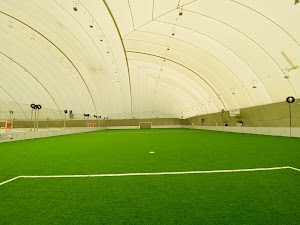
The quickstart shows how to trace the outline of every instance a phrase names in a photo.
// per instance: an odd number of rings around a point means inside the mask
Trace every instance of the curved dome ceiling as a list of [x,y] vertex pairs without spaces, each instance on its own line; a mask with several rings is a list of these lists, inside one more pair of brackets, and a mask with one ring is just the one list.
[[218,1],[204,0],[77,0],[73,1],[69,0],[0,0],[0,109],[1,113],[14,110],[15,116],[21,119],[30,119],[30,103],[40,103],[43,107],[42,118],[63,118],[63,109],[73,110],[76,114],[87,113],[104,116],[114,119],[166,117],[184,118],[227,110],[280,102],[290,95],[300,98],[300,31],[299,27],[300,15],[300,5],[293,0],[268,1],[252,0],[222,0]]

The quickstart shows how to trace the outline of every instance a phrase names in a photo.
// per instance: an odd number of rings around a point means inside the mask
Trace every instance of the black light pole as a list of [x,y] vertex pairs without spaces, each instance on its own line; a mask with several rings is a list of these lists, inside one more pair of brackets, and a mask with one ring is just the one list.
[[225,110],[223,109],[221,110],[222,114],[222,123],[224,127],[224,116]]
[[100,122],[101,116],[98,116],[98,127],[100,127]]
[[37,120],[37,131],[39,127],[39,110],[43,108],[42,107],[41,105],[37,105],[36,107],[38,111]]
[[64,118],[64,130],[66,126],[66,115],[68,112],[68,110],[64,110],[65,115]]
[[38,105],[35,105],[34,108],[35,115],[34,120],[34,132],[36,129],[36,119],[37,117],[36,112]]
[[86,123],[86,127],[88,127],[88,117],[91,115],[87,114],[84,114],[85,119]]
[[10,122],[11,120],[11,119],[13,112],[12,110],[9,111],[10,115]]
[[292,96],[290,96],[286,98],[286,100],[289,105],[289,110],[290,124],[290,136],[292,136],[292,129],[291,131],[292,127],[292,117],[291,108],[291,104],[295,102],[295,98]]
[[[33,113],[33,109],[35,112],[35,116],[33,124],[33,126],[34,132],[37,128],[38,130],[38,124],[39,114],[39,110],[43,108],[42,107],[39,103],[38,105],[36,104],[31,104],[30,107],[32,108],[31,115],[31,120],[32,122]],[[38,110],[38,116],[36,111],[36,110]]]
[[[33,119],[33,111],[35,108],[35,104],[31,104],[30,107],[32,108],[31,113],[31,122]],[[35,123],[34,121],[32,129],[33,128],[34,128]]]
[[[94,124],[97,124],[97,120],[98,116],[96,115],[94,115],[94,119],[96,123]],[[95,125],[95,127],[96,127],[96,126]]]
[[[69,110],[69,118],[72,119],[73,119],[73,111],[71,110]],[[71,131],[72,123],[70,120],[70,126],[69,124],[70,128],[70,132]]]

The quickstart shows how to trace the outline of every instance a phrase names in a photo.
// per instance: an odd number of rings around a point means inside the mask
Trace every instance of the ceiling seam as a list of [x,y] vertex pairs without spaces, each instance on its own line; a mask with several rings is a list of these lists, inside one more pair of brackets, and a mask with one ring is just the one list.
[[[211,99],[209,99],[201,98],[201,102],[198,104],[193,105],[190,107],[195,107],[193,106],[200,107],[198,106],[207,100],[210,101],[210,100],[213,101],[212,97]],[[152,75],[149,75],[151,74],[144,69],[157,70],[155,69],[145,67],[140,67],[142,70],[150,76],[152,77]],[[193,95],[194,97],[194,94],[190,95],[189,93],[188,96],[189,94],[197,103],[196,96],[195,98],[191,96]],[[203,92],[205,92],[207,96],[209,96],[207,92],[203,90]],[[216,104],[214,103],[215,108],[218,108]],[[190,85],[186,82],[185,82],[188,87]],[[197,90],[193,87],[192,89],[195,91]],[[211,107],[209,105],[210,110],[213,111]],[[201,93],[196,92],[199,94],[200,94],[202,98],[202,96]],[[195,81],[192,82],[194,82],[198,85]],[[136,63],[131,62],[134,64]],[[172,86],[176,87],[173,85],[172,85]],[[157,82],[155,79],[154,80]],[[164,83],[166,82],[161,82]],[[142,62],[144,62],[143,60]],[[182,82],[184,82],[183,80]],[[180,80],[181,82],[181,79]]]
[[[137,67],[139,71],[141,70],[145,73],[147,73],[145,74],[149,76],[155,81],[155,85],[157,82],[153,77],[148,74],[150,73],[148,73],[142,69],[142,68],[131,61],[130,63],[131,63]],[[176,102],[174,98],[173,100],[175,102]],[[169,92],[167,90],[164,91]],[[163,89],[165,89],[164,86]]]
[[[0,88],[13,100],[20,109],[21,111],[24,115],[26,119],[27,121],[28,119],[28,118],[25,113],[24,111],[19,104],[8,92],[9,91],[6,91],[0,84]],[[12,108],[14,108],[13,106]]]
[[[131,61],[131,63],[138,67],[140,70],[144,71],[144,73],[145,73],[152,78],[155,82],[156,83],[158,83],[149,73],[142,68]],[[169,94],[170,94],[168,90],[166,88],[161,85],[160,86],[164,88],[162,89],[166,89],[164,90]],[[174,100],[176,99],[172,99],[176,102],[178,102]],[[192,96],[191,98],[193,98]],[[217,106],[216,107],[217,109]]]
[[[169,14],[169,13],[174,11],[178,9],[177,6],[176,8],[169,11],[160,15],[157,17],[153,18],[153,17],[152,15],[152,20],[149,21],[141,25],[133,30],[126,34],[122,37],[124,39],[125,38],[135,31],[148,24],[151,23],[151,22],[156,20],[165,15]],[[190,4],[195,2],[196,1],[198,1],[196,0],[192,2],[190,2],[185,4],[180,7],[182,7]],[[107,0],[102,0],[105,1]]]
[[[26,45],[27,47],[32,49],[32,51],[36,52],[36,54],[40,56],[42,59],[42,55],[35,51],[35,49],[28,45]],[[55,70],[56,70],[55,65],[54,67],[50,61],[46,61],[50,64],[51,64],[52,68]],[[12,43],[9,43],[16,48],[18,48],[18,46],[17,46]],[[38,64],[40,64],[41,68],[44,68],[41,64],[37,61]],[[57,82],[57,86],[58,85],[60,86],[59,82]],[[17,37],[15,37],[11,35],[11,37],[15,38]],[[21,40],[17,38],[20,42],[21,42]],[[66,69],[63,65],[63,68],[65,68],[65,71]],[[70,104],[71,102],[69,98]],[[54,77],[53,79],[55,80]]]
[[122,45],[126,60],[127,68],[128,72],[129,84],[130,92],[131,108],[131,119],[132,117],[132,86],[130,72],[129,67],[127,54],[124,44],[119,28],[110,8],[106,1],[107,0],[103,0],[104,4],[106,7],[114,23],[116,28]]
[[31,29],[37,33],[46,40],[54,46],[57,50],[63,54],[72,65],[78,73],[82,78],[86,86],[86,87],[90,94],[90,96],[92,100],[95,110],[96,110],[95,103],[92,96],[90,91],[86,83],[81,74],[75,65],[63,51],[50,40],[45,36],[36,30],[32,27],[20,20],[2,11],[0,11],[0,13],[1,13],[7,16],[12,18],[26,26]]
[[[225,81],[223,81],[222,77],[220,75],[207,65],[201,61],[196,58],[192,56],[187,53],[181,51],[174,48],[171,48],[182,53],[194,59],[205,66],[206,67],[215,74],[216,74],[219,79],[225,84],[229,91],[230,90],[233,88],[229,88],[229,87]],[[233,76],[235,76],[237,80],[243,88],[247,86],[243,84],[235,73],[234,73],[226,66],[222,63],[222,64],[232,72]],[[156,43],[140,40],[133,40],[139,42],[144,42],[153,44],[162,46],[164,45]],[[248,95],[254,105],[254,101],[248,90],[246,90]],[[128,49],[128,51],[134,51],[134,49]],[[238,90],[242,88],[234,88],[234,90]],[[235,98],[238,103],[239,101],[236,96]],[[163,58],[167,59],[167,57],[165,55]],[[211,57],[215,58],[218,61],[220,61],[213,56]],[[144,50],[142,49],[136,49],[139,50]],[[125,39],[128,40],[132,40],[130,39]],[[203,50],[200,48],[199,48],[199,49]]]
[[[267,54],[277,66],[283,75],[284,75],[284,73],[282,69],[278,63],[264,48],[249,36],[246,34],[242,32],[236,28],[232,26],[231,25],[217,19],[213,17],[203,14],[200,13],[187,10],[184,11],[190,12],[201,16],[202,16],[206,17],[219,22],[219,23],[224,24],[224,25],[229,27],[246,37],[250,40]],[[237,53],[232,50],[227,46],[225,46],[233,52],[238,55]],[[192,30],[196,32],[199,32],[195,30],[185,27],[187,29]],[[254,69],[248,64],[247,64],[253,71],[254,73]],[[295,91],[292,85],[291,86],[295,94]],[[242,59],[242,57],[240,56],[238,57]],[[271,100],[272,98],[270,94]],[[164,21],[159,21],[162,22]],[[185,26],[180,26],[183,27]],[[208,34],[207,36],[209,37]],[[243,61],[245,62],[244,59]],[[273,99],[272,101],[274,102]],[[215,40],[214,38],[213,40]],[[257,77],[259,77],[258,75]],[[256,72],[255,73],[256,75]]]
[[[218,43],[227,49],[235,55],[244,62],[251,71],[255,74],[256,78],[258,78],[260,81],[259,77],[253,68],[238,54],[226,45],[225,45],[217,40],[204,33],[202,33],[198,31],[184,26],[178,25],[178,26],[197,33],[209,38],[210,39]],[[268,93],[269,96],[273,103],[273,101],[272,96],[270,94],[268,89],[266,88],[264,83],[262,83],[265,89]],[[156,21],[159,22],[167,24],[173,24],[171,23],[161,21]]]
[[22,68],[36,80],[43,88],[48,94],[49,95],[56,106],[63,120],[63,117],[58,106],[55,101],[53,97],[52,96],[41,82],[39,82],[39,80],[24,67],[13,59],[0,51],[0,55],[1,54],[6,57],[13,61],[14,62]]

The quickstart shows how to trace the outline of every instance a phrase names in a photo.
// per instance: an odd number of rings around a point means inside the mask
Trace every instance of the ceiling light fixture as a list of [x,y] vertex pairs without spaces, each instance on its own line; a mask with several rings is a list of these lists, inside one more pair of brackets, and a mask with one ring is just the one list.
[[184,15],[183,14],[183,8],[180,8],[179,15],[180,16]]

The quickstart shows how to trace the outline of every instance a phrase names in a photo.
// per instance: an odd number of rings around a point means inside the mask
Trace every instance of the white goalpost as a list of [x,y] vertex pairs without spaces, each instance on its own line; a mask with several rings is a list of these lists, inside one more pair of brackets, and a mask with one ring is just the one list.
[[140,122],[139,125],[140,129],[151,129],[152,127],[152,122]]

